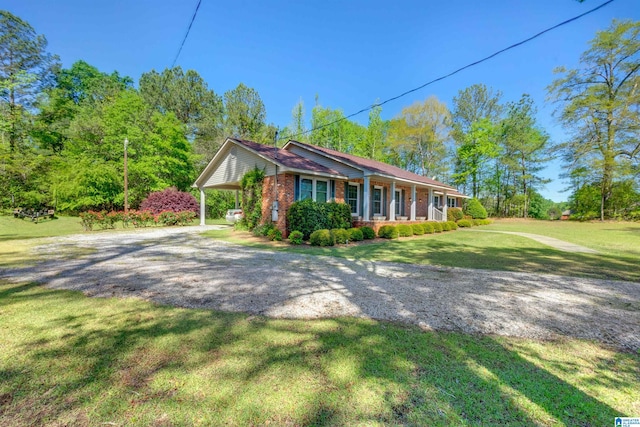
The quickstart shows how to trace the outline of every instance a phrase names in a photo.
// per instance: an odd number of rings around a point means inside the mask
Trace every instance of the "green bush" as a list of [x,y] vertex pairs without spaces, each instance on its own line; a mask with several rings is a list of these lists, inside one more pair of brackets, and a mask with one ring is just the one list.
[[335,244],[334,237],[330,230],[326,229],[315,230],[310,236],[309,239],[310,244],[314,246],[332,246]]
[[269,232],[276,228],[275,227],[272,223],[265,223],[255,226],[252,231],[252,232],[255,236],[260,237],[264,237],[268,236]]
[[483,219],[487,218],[487,212],[478,199],[474,198],[468,200],[465,206],[464,212],[466,215],[470,215],[473,219]]
[[457,222],[458,227],[469,228],[467,227],[472,227],[473,224],[472,224],[471,220],[466,219],[462,219]]
[[493,221],[489,219],[480,219],[482,220],[478,220],[480,226],[481,225],[488,225],[492,224]]
[[462,209],[453,207],[455,208],[448,208],[447,211],[447,221],[457,221],[464,218],[463,217],[464,215]]
[[352,241],[362,241],[364,237],[363,234],[362,230],[358,228],[351,228],[348,230],[349,234],[349,240]]
[[335,243],[338,244],[346,244],[349,239],[349,233],[347,230],[343,229],[332,229],[331,232],[333,234]]
[[363,238],[367,240],[376,238],[375,237],[375,232],[373,229],[373,228],[367,226],[363,226],[359,228],[363,235]]
[[425,231],[423,225],[419,224],[413,224],[412,226],[411,224],[412,230],[414,235],[424,235],[425,233]]
[[450,231],[451,229],[450,223],[447,221],[441,223],[442,231]]
[[442,224],[439,222],[433,222],[433,228],[435,233],[440,233],[443,231]]
[[275,241],[282,241],[282,232],[278,229],[274,227],[267,233],[267,236],[270,240]]
[[256,166],[254,169],[246,173],[241,179],[242,199],[242,208],[244,215],[240,222],[247,226],[248,230],[252,230],[258,225],[262,219],[262,195],[263,183],[265,175],[265,171],[260,169]]
[[447,223],[449,224],[450,230],[457,230],[458,227],[455,221],[448,221]]
[[413,230],[411,226],[406,224],[398,224],[397,227],[399,237],[409,237],[413,236]]
[[303,236],[302,232],[295,230],[290,233],[288,238],[290,243],[294,245],[299,245],[303,243]]
[[287,227],[289,231],[297,230],[302,232],[305,240],[316,230],[324,229],[351,228],[351,215],[350,206],[345,203],[337,203],[333,202],[327,203],[319,203],[310,199],[305,200],[294,202],[290,207],[287,213]]
[[425,234],[433,234],[434,232],[434,230],[433,223],[429,222],[425,222],[427,223],[423,223],[422,226],[424,230]]
[[396,226],[390,225],[382,225],[378,231],[378,237],[382,238],[391,239],[395,239],[399,237],[398,229]]

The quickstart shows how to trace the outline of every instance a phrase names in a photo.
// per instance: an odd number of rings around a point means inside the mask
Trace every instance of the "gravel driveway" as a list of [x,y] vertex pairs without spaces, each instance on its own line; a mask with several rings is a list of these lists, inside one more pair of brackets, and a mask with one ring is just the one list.
[[[309,318],[352,316],[389,320],[418,325],[424,329],[448,330],[544,339],[571,337],[593,339],[624,349],[636,351],[640,348],[640,283],[565,277],[553,275],[464,269],[314,256],[253,249],[199,236],[202,227],[189,227],[75,235],[43,242],[35,251],[62,254],[59,258],[27,267],[2,271],[0,275],[15,280],[38,281],[51,288],[79,290],[90,296],[134,296],[164,304],[250,313],[274,317]],[[74,260],[63,254],[76,254]]]

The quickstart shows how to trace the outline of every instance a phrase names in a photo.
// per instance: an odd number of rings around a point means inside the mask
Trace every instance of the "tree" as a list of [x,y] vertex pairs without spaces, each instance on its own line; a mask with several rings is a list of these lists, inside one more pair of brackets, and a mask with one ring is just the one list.
[[381,114],[382,109],[380,106],[376,106],[369,111],[369,119],[364,139],[354,149],[355,154],[367,158],[380,161],[384,161],[386,159],[387,145],[387,136],[389,128],[389,122],[382,119]]
[[147,103],[161,113],[172,112],[185,126],[187,139],[193,142],[196,153],[202,155],[205,161],[210,160],[217,150],[224,136],[222,127],[224,110],[222,100],[214,91],[209,89],[203,78],[194,70],[183,71],[181,67],[175,67],[159,73],[154,70],[143,74],[140,79],[140,94]]
[[225,120],[224,124],[226,134],[240,138],[254,139],[259,135],[265,125],[266,113],[265,107],[258,93],[255,89],[248,87],[241,82],[236,88],[224,93]]
[[300,99],[293,108],[292,113],[292,120],[289,131],[285,135],[289,136],[293,139],[303,142],[307,140],[306,128],[305,123],[305,113],[304,104],[302,99]]
[[391,149],[400,166],[425,176],[436,176],[442,179],[447,174],[448,170],[445,160],[448,154],[447,145],[450,133],[450,113],[445,104],[439,101],[436,97],[432,96],[422,102],[416,102],[410,106],[403,108],[400,114],[392,121],[389,134],[390,144]]
[[57,58],[46,51],[47,41],[43,35],[37,35],[34,29],[26,22],[6,11],[0,11],[0,100],[8,106],[0,110],[5,113],[3,118],[4,126],[8,134],[10,151],[13,152],[28,131],[24,125],[25,117],[35,101],[37,94],[51,82],[53,76],[52,71],[58,66]]
[[316,97],[316,104],[312,110],[311,125],[313,130],[310,134],[309,138],[311,143],[320,146],[336,150],[342,152],[349,152],[362,145],[366,135],[366,128],[345,118],[342,110],[322,107]]
[[588,50],[582,54],[579,69],[566,70],[563,66],[554,71],[563,75],[549,86],[548,92],[561,105],[557,111],[561,122],[571,133],[570,139],[557,146],[569,168],[585,166],[597,171],[600,191],[600,201],[599,216],[601,220],[612,216],[613,208],[610,202],[615,181],[620,178],[620,164],[625,161],[635,162],[640,153],[640,93],[639,87],[640,53],[640,22],[614,20],[609,29],[597,33]]

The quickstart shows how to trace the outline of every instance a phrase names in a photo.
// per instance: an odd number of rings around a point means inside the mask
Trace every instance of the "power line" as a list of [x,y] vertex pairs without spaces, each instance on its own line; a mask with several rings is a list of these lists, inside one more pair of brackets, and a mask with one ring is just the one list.
[[181,52],[184,45],[187,39],[195,19],[199,9],[202,0],[198,0],[198,2],[195,10],[188,27],[184,37],[175,57],[172,64],[171,68],[173,68],[175,65]]
[[594,8],[574,17],[546,29],[534,35],[519,42],[513,44],[481,59],[459,68],[447,74],[432,80],[417,87],[404,92],[398,95],[385,100],[379,103],[373,104],[354,113],[323,125],[292,135],[280,138],[281,139],[291,139],[327,127],[368,111],[376,107],[381,106],[395,100],[422,89],[432,84],[448,78],[460,72],[489,60],[501,54],[531,41],[551,31],[568,24],[592,13],[612,3],[615,0],[609,0],[604,3]]

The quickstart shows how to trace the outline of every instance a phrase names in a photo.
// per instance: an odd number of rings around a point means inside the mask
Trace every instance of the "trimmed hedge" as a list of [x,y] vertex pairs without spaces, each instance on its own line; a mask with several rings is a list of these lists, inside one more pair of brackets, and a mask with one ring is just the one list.
[[441,223],[442,231],[450,231],[451,229],[450,223],[447,221],[448,222],[443,222]]
[[334,242],[337,244],[346,244],[349,239],[349,233],[347,230],[343,229],[332,229],[331,232],[333,234],[334,238]]
[[398,224],[397,227],[399,237],[410,237],[414,235],[413,230],[411,226],[406,224]]
[[428,222],[422,224],[425,234],[433,234],[434,232],[434,230],[433,223]]
[[299,245],[303,243],[303,236],[302,232],[295,230],[289,234],[289,242],[294,245]]
[[448,208],[447,211],[447,220],[450,221],[459,221],[457,220],[463,219],[464,215],[462,209],[453,207],[454,208]]
[[378,231],[378,237],[382,238],[391,239],[395,239],[399,237],[398,229],[396,226],[390,225],[383,225]]
[[305,240],[310,238],[310,236],[315,230],[326,229],[351,228],[351,212],[349,204],[332,202],[326,203],[319,203],[311,199],[305,199],[305,200],[294,202],[290,207],[287,213],[287,227],[290,232],[296,230],[302,232]]
[[479,200],[475,198],[472,198],[467,201],[464,211],[465,215],[470,215],[474,219],[483,219],[487,218],[487,212],[485,208],[484,208]]
[[433,228],[435,233],[441,233],[443,230],[442,226],[440,222],[433,222]]
[[363,238],[367,240],[374,239],[376,235],[375,236],[375,232],[372,227],[364,226],[359,228],[363,235]]
[[349,233],[349,240],[354,241],[362,241],[364,238],[362,230],[358,228],[349,228],[351,229],[347,230]]
[[423,225],[419,224],[413,224],[412,226],[411,224],[412,230],[414,235],[424,235],[425,233],[425,231]]
[[450,225],[450,230],[457,230],[458,227],[455,221],[448,221],[449,227]]
[[310,235],[309,240],[310,244],[314,246],[334,246],[335,243],[334,236],[329,229],[321,229],[315,231]]
[[472,227],[473,225],[471,221],[471,220],[466,219],[462,219],[457,222],[458,227],[469,228],[467,227]]

